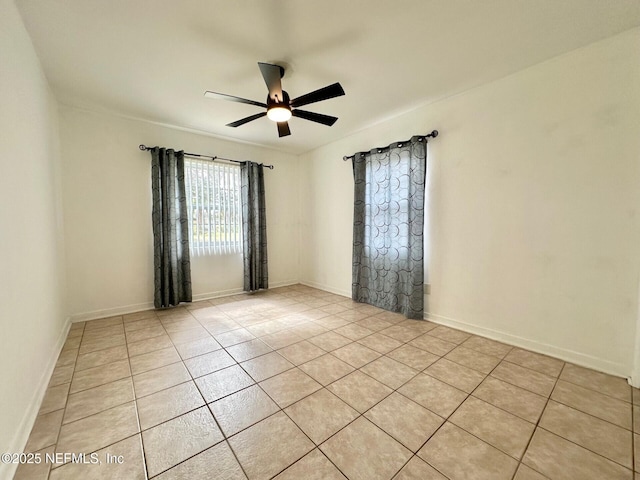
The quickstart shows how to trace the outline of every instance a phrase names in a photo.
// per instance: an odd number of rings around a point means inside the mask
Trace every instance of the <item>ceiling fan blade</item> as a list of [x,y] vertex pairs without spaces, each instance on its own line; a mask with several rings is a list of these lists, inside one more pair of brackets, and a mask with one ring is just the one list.
[[303,119],[319,123],[329,126],[331,126],[339,119],[336,117],[330,116],[316,113],[302,110],[293,110],[292,115]]
[[295,108],[309,104],[344,95],[346,95],[342,87],[339,83],[332,84],[294,99],[290,102],[290,106]]
[[283,71],[280,66],[258,62],[259,68],[269,91],[269,96],[275,101],[282,102],[283,100],[281,81]]
[[262,112],[257,114],[256,114],[239,120],[228,124],[226,126],[232,127],[236,127],[240,126],[264,116],[266,116],[266,112]]
[[268,106],[264,103],[259,102],[230,95],[209,91],[205,91],[204,96],[208,98],[218,99],[231,101],[235,102],[248,104],[265,108]]
[[289,126],[287,122],[277,122],[278,131],[279,137],[282,137],[290,135],[291,133]]

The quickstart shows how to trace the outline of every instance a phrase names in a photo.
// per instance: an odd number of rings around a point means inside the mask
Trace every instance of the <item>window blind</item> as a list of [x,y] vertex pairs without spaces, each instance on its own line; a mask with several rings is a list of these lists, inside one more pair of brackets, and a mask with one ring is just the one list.
[[185,182],[189,215],[190,248],[192,255],[211,255],[232,254],[242,252],[242,222],[240,196],[240,167],[236,165],[230,165],[195,159],[185,159]]

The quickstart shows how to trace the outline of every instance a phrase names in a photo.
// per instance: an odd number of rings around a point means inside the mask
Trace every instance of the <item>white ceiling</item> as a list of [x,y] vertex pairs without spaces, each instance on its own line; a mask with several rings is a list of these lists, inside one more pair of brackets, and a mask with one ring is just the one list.
[[[640,25],[640,0],[16,0],[53,90],[62,103],[107,111],[191,129],[300,154],[433,100],[460,92],[609,36]],[[289,64],[282,85],[293,98],[337,81],[343,85],[347,95],[311,105],[304,109],[340,117],[332,128],[295,118],[290,121],[292,136],[278,139],[276,126],[266,117],[234,129],[224,124],[260,112],[259,107],[203,98],[203,91],[211,90],[265,102],[267,91],[257,66],[258,61]]]

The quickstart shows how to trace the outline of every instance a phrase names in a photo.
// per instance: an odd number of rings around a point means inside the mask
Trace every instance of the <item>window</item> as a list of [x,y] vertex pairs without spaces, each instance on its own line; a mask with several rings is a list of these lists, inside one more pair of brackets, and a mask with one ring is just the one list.
[[367,166],[367,181],[365,187],[365,211],[364,254],[375,260],[374,265],[378,268],[386,268],[387,263],[407,260],[409,253],[407,243],[410,236],[410,217],[411,175],[412,171],[410,157],[402,155],[391,155],[387,153],[381,153],[375,156],[371,156]]
[[391,311],[400,312],[412,319],[422,319],[424,311],[424,201],[426,165],[426,151],[424,137],[413,137],[410,142],[401,142],[381,151],[355,155],[353,166],[355,186],[354,195],[353,277],[352,286],[354,300],[368,303]]
[[192,159],[185,159],[185,181],[189,221],[190,249],[192,255],[208,255],[238,253],[242,252],[242,222],[240,192],[241,186],[239,165],[230,165]]

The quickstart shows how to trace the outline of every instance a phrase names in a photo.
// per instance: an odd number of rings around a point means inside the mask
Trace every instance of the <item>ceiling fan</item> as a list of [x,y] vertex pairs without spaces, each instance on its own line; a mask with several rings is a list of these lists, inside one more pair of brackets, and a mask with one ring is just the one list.
[[286,70],[281,66],[257,62],[269,92],[265,103],[225,94],[208,91],[204,92],[205,97],[225,100],[253,105],[265,108],[266,111],[246,117],[226,125],[230,127],[237,127],[265,116],[277,123],[279,138],[292,134],[287,121],[293,116],[329,126],[333,125],[339,118],[298,109],[298,107],[340,96],[346,95],[340,83],[335,83],[291,100],[287,92],[282,89],[281,80]]

